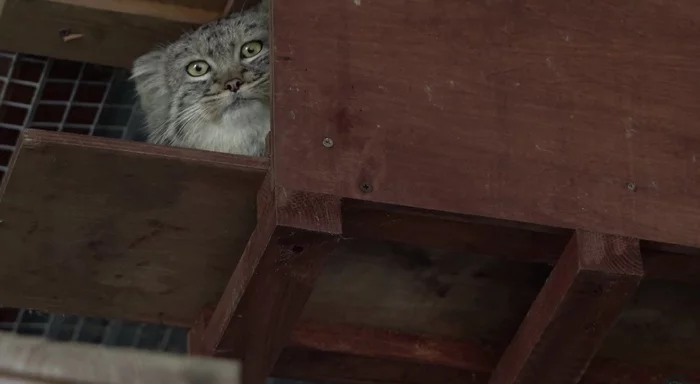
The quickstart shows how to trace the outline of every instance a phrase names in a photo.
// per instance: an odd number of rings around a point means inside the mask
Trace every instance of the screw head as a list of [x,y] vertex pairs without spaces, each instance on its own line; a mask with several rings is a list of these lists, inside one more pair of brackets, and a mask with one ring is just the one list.
[[329,148],[333,147],[334,145],[334,141],[330,138],[327,137],[323,139],[322,143],[324,147]]
[[362,183],[359,188],[361,192],[365,193],[369,193],[372,192],[372,188],[373,189],[371,185],[367,183]]
[[635,192],[637,188],[636,184],[633,182],[628,182],[626,185],[627,189],[630,191]]

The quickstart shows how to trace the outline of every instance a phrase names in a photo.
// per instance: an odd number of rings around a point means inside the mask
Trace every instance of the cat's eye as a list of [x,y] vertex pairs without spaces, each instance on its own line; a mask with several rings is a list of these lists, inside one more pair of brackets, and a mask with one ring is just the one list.
[[262,42],[258,41],[252,41],[243,45],[241,49],[241,55],[245,58],[249,58],[253,57],[257,55],[262,51],[262,46],[263,48]]
[[193,77],[199,77],[204,75],[208,73],[210,69],[209,64],[205,61],[199,60],[201,61],[195,61],[188,64],[186,70],[188,74]]

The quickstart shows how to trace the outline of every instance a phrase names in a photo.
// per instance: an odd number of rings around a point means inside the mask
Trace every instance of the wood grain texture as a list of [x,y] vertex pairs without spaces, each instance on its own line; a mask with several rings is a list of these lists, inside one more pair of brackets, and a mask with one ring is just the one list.
[[187,0],[183,1],[139,0],[46,0],[51,2],[87,8],[101,11],[105,11],[138,16],[147,16],[152,18],[183,23],[194,24],[203,24],[216,19],[220,17],[224,14],[227,0],[220,0],[194,1]]
[[107,348],[95,345],[47,341],[46,339],[2,333],[0,337],[0,382],[4,384],[143,384],[236,384],[240,383],[240,367],[237,362],[150,352],[121,348]]
[[216,304],[255,225],[256,194],[267,168],[266,160],[74,135],[29,130],[24,133],[13,164],[0,189],[0,217],[3,221],[0,231],[0,302],[4,306],[40,309],[53,312],[192,326],[204,304]]
[[[286,160],[277,163],[275,177],[280,187],[388,203],[595,231],[679,244],[700,246],[700,168],[698,162],[700,108],[695,107],[700,95],[700,49],[695,43],[700,37],[700,7],[692,0],[626,2],[622,0],[571,1],[533,0],[514,2],[414,1],[409,4],[399,0],[375,2],[320,1],[276,2],[274,20],[274,95],[275,157]],[[320,144],[326,136],[335,140],[332,149]],[[361,190],[362,183],[372,186],[368,193]]]
[[277,221],[278,225],[287,227],[340,235],[343,231],[341,217],[341,202],[339,198],[329,195],[318,194],[300,191],[292,191],[282,188],[275,188],[275,196]]
[[[190,345],[190,353],[237,358],[244,362],[244,381],[248,384],[262,384],[268,376],[278,356],[288,341],[290,335],[325,264],[325,260],[337,243],[338,237],[331,234],[283,226],[278,219],[283,216],[285,222],[312,224],[313,228],[327,228],[326,223],[340,223],[340,205],[339,201],[332,203],[328,200],[311,197],[311,203],[323,203],[318,206],[304,202],[298,198],[311,196],[306,194],[289,193],[281,195],[272,193],[274,186],[270,183],[264,183],[258,195],[259,208],[257,225],[230,280],[222,297],[205,329],[196,329]],[[329,212],[327,207],[336,207]]]
[[445,338],[424,336],[374,328],[361,327],[342,324],[336,324],[302,321],[295,326],[289,346],[303,348],[326,352],[355,355],[370,358],[406,361],[421,364],[452,367],[470,371],[483,372],[490,372],[497,361],[497,356],[487,349],[475,344]]
[[489,384],[524,384],[531,383],[574,384],[578,383],[616,320],[636,290],[643,275],[642,261],[637,240],[581,231],[577,231],[534,302],[515,336],[501,358],[490,379]]
[[[337,324],[312,323],[301,321],[295,327],[290,344],[282,353],[273,371],[276,376],[304,380],[317,380],[327,383],[441,383],[448,382],[487,383],[491,372],[496,366],[495,352],[479,344],[467,341],[432,337],[407,333]],[[685,384],[694,384],[700,382],[700,371],[677,365],[656,362],[648,364],[636,364],[613,359],[599,357],[594,359],[582,379],[580,384],[653,384],[678,382]]]
[[[344,238],[369,239],[409,244],[428,249],[479,254],[501,257],[510,260],[555,264],[572,236],[572,230],[497,219],[393,206],[349,199],[343,201],[342,209]],[[692,284],[700,284],[700,249],[646,241],[641,241],[640,245],[645,268],[645,279],[676,281]]]
[[[194,24],[185,22],[168,20],[166,16],[154,17],[131,13],[123,13],[55,2],[47,0],[5,0],[5,4],[0,14],[0,49],[75,61],[81,61],[126,68],[130,68],[134,59],[159,45],[176,39],[185,32],[192,29]],[[75,34],[82,34],[81,38],[63,42],[60,33],[63,29]],[[152,1],[141,0],[144,4]],[[91,4],[102,3],[91,1]]]

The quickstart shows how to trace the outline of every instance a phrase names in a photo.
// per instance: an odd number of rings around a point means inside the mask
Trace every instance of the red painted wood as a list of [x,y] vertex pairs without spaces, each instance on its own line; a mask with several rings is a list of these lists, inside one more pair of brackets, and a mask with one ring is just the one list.
[[489,384],[575,384],[579,382],[611,327],[637,287],[644,273],[638,240],[582,231],[577,231],[534,302],[515,336],[507,348],[492,375]]

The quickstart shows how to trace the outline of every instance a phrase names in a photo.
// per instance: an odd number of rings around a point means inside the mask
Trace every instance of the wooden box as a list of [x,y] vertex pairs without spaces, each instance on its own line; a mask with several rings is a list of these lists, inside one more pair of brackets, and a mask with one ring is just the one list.
[[[320,0],[272,2],[273,64],[273,129],[268,160],[26,130],[0,192],[0,304],[87,315],[159,322],[190,327],[190,353],[241,359],[244,384],[261,384],[268,375],[344,383],[635,384],[700,383],[700,128],[700,66],[700,8],[690,0],[592,1],[531,0],[514,2]],[[225,2],[147,1],[6,1],[0,20],[0,48],[124,66],[156,42],[165,42],[183,25],[195,25],[225,12]],[[131,45],[114,58],[91,49],[93,31],[64,42],[52,30],[77,27],[61,23],[84,13],[84,20],[98,20],[111,47]],[[25,42],[8,38],[31,2],[54,21],[45,34]],[[123,25],[140,25],[157,33],[141,39],[137,27],[120,34]],[[182,18],[187,7],[200,10]]]

